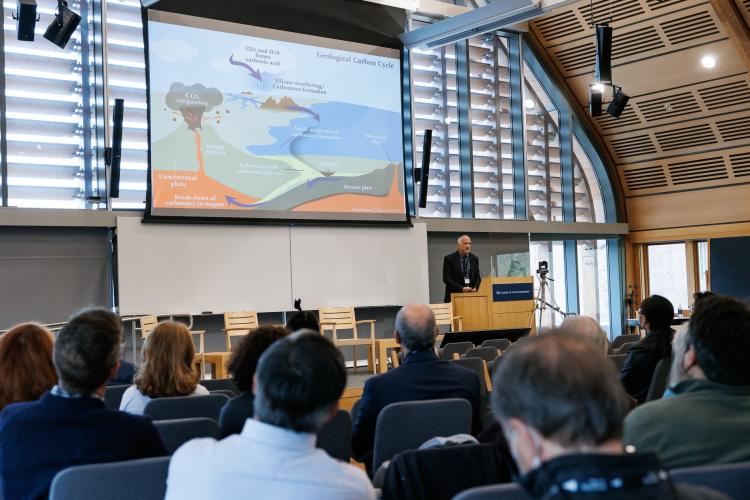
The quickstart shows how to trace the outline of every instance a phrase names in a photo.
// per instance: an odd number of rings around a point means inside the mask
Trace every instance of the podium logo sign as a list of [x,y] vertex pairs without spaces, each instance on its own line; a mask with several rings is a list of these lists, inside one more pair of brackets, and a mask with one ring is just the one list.
[[493,302],[516,301],[520,301],[533,300],[533,283],[514,283],[510,284],[492,284],[493,296]]

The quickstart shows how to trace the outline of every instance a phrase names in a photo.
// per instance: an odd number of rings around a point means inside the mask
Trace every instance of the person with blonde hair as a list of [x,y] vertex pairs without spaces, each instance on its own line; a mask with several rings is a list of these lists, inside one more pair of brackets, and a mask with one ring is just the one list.
[[208,395],[209,391],[198,383],[199,375],[192,367],[195,349],[190,331],[184,324],[167,321],[158,324],[147,338],[143,346],[143,365],[134,377],[134,384],[124,392],[119,410],[134,414],[142,414],[147,403],[152,399],[160,397],[199,395]]
[[37,400],[44,393],[53,387],[58,382],[52,359],[54,336],[48,329],[35,323],[25,323],[14,326],[0,337],[0,390],[0,410],[12,403]]
[[569,316],[564,319],[559,328],[559,333],[576,336],[592,345],[597,351],[601,352],[607,356],[609,349],[609,342],[606,334],[597,321],[593,318],[586,316]]

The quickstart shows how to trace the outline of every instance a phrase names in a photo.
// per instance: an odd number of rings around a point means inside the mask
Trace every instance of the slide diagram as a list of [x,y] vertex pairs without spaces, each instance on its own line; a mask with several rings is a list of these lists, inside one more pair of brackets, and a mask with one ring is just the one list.
[[[206,211],[232,211],[231,216],[299,218],[303,213],[340,215],[345,214],[390,214],[402,220],[405,214],[399,53],[386,56],[257,36],[149,21],[149,43],[152,210],[189,211],[191,215],[204,215]],[[345,48],[348,42],[329,41]]]

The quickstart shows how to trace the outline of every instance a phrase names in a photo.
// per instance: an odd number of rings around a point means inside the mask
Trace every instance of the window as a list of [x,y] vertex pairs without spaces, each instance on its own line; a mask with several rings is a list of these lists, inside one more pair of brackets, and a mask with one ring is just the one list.
[[53,0],[38,0],[37,12],[40,18],[35,30],[35,41],[29,42],[16,40],[16,22],[11,18],[16,9],[16,2],[4,2],[4,66],[7,131],[8,206],[19,207],[62,208],[78,209],[87,207],[86,196],[93,148],[89,110],[91,109],[93,72],[92,67],[93,56],[90,40],[82,40],[82,29],[90,30],[89,4],[72,1],[69,7],[82,14],[82,21],[65,49],[61,49],[42,37],[46,28],[53,19],[57,3]]
[[577,138],[572,136],[573,148],[575,218],[576,222],[594,222],[601,223],[605,222],[604,211],[604,205],[598,180],[595,173],[593,166],[588,156]]
[[611,334],[610,315],[610,308],[607,240],[579,240],[576,245],[579,298],[579,314],[592,317],[599,323],[607,334]]
[[514,219],[511,132],[508,39],[492,34],[469,39],[471,121],[474,187],[475,218]]
[[563,221],[562,204],[562,193],[559,132],[559,113],[529,67],[524,62],[524,107],[526,123],[526,160],[528,195],[528,209],[529,219],[540,221]]
[[698,271],[698,291],[706,291],[710,289],[709,280],[708,246],[708,241],[697,241]]
[[686,250],[684,241],[680,243],[648,245],[647,249],[648,261],[648,276],[649,294],[663,296],[671,301],[676,311],[682,307],[686,307],[690,303],[688,295],[688,281],[686,259]]
[[[550,304],[558,307],[564,311],[566,310],[566,289],[565,285],[566,279],[563,241],[531,241],[530,246],[530,260],[532,272],[536,270],[540,261],[544,261],[548,263],[549,272],[548,277],[552,279],[547,281],[548,287],[545,291],[545,300]],[[551,308],[547,307],[543,314],[541,323],[543,328],[558,326],[562,321],[562,316]],[[534,280],[534,286],[535,296],[539,296],[540,281],[538,275]],[[535,314],[535,320],[538,327],[540,313]]]

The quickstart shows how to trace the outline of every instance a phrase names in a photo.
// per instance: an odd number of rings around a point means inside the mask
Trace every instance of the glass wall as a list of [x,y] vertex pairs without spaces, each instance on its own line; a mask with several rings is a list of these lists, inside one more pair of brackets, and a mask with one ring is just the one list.
[[607,240],[579,240],[576,245],[579,299],[579,314],[594,318],[609,335],[611,331],[610,322],[610,290],[608,268]]
[[697,254],[698,276],[698,291],[706,291],[710,289],[709,272],[709,266],[708,245],[708,241],[697,241]]
[[[546,328],[558,326],[562,321],[562,315],[549,306],[555,306],[566,312],[566,279],[564,249],[564,241],[532,241],[530,245],[530,259],[533,272],[538,269],[540,261],[547,261],[549,270],[545,298],[549,304],[543,312],[537,312],[534,319],[539,326],[539,317],[541,313],[541,327]],[[539,296],[540,280],[537,273],[534,280],[535,296]]]
[[676,312],[679,307],[686,308],[691,302],[689,298],[685,242],[651,245],[647,246],[649,291],[650,295],[659,295],[671,300]]

